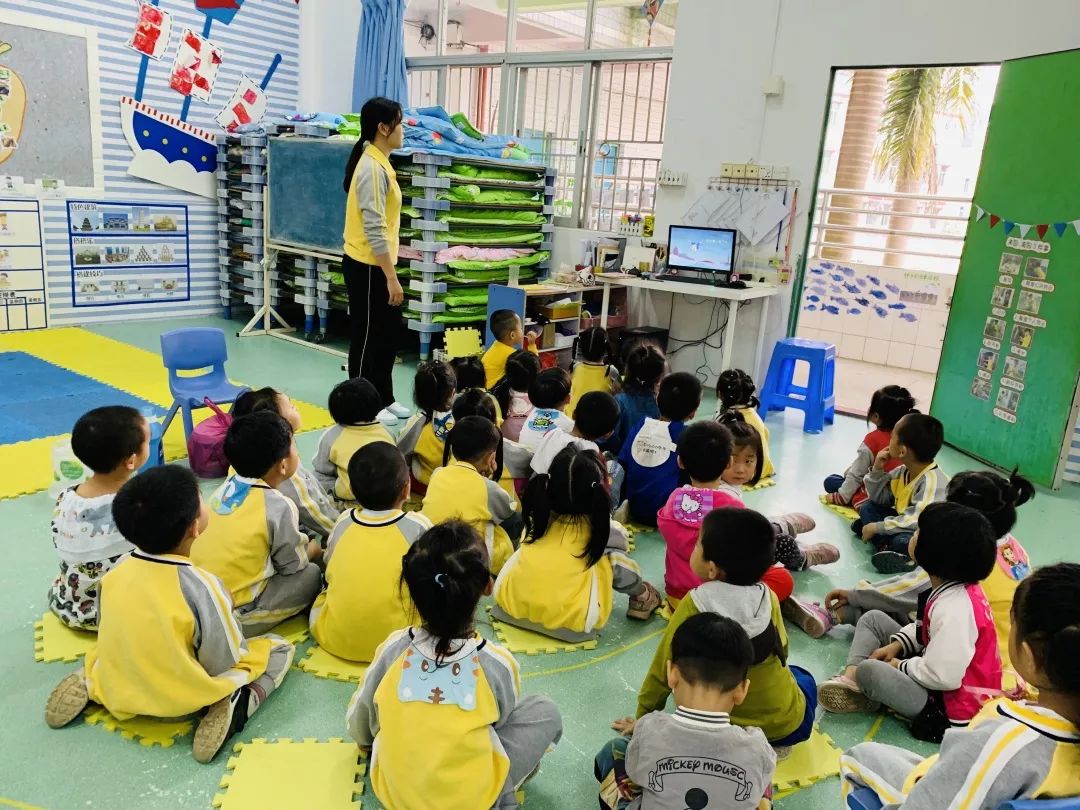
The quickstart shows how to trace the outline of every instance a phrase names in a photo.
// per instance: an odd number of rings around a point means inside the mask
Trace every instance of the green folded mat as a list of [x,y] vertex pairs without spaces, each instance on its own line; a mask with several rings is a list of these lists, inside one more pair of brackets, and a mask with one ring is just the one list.
[[[510,274],[508,268],[499,270],[469,271],[457,271],[449,276],[448,283],[467,285],[485,285],[492,282],[508,282]],[[538,274],[534,268],[521,268],[519,275],[519,281],[533,278]]]
[[402,206],[401,213],[402,218],[421,219],[422,217],[419,209],[411,206]]
[[453,162],[447,167],[440,167],[437,176],[463,180],[486,180],[530,184],[540,186],[543,182],[543,177],[536,171],[518,170],[499,167],[483,166],[477,166],[470,164]]
[[439,239],[451,245],[467,245],[471,246],[490,245],[521,245],[538,244],[544,241],[544,233],[524,232],[515,230],[499,229],[462,228],[450,230],[447,234],[440,234]]
[[453,202],[466,203],[513,205],[542,205],[542,200],[537,192],[528,190],[508,189],[485,189],[473,184],[456,185],[439,192],[436,198]]
[[439,212],[436,218],[440,221],[456,224],[511,225],[542,225],[547,221],[542,214],[534,211],[522,211],[483,209],[462,209],[458,208],[448,212]]
[[[486,319],[486,306],[484,307],[477,307],[475,311],[461,312],[448,311],[432,315],[432,322],[442,324],[470,323],[481,322]],[[412,311],[406,310],[406,317],[415,320],[421,320],[421,314]]]
[[421,237],[421,232],[419,229],[405,228],[401,228],[398,236],[402,239],[411,239]]
[[488,300],[488,291],[485,289],[471,290],[465,289],[446,293],[443,301],[450,307],[472,306],[481,305],[486,307]]
[[506,269],[512,267],[526,267],[542,263],[550,258],[550,253],[546,251],[537,251],[529,255],[501,260],[484,261],[474,260],[454,260],[447,263],[448,267],[456,271],[482,271]]
[[460,112],[450,116],[455,126],[467,135],[477,140],[483,141],[485,135],[475,128],[464,113]]

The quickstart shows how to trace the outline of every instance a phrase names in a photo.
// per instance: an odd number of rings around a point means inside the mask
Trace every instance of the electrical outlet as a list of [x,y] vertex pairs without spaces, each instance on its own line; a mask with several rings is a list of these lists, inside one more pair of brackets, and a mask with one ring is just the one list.
[[760,175],[760,167],[756,164],[746,164],[745,169],[745,175],[746,179],[759,179]]
[[735,179],[744,179],[746,175],[746,164],[732,164],[732,177]]
[[657,181],[659,186],[686,186],[689,173],[683,172],[679,172],[667,169],[661,169],[658,175]]
[[762,180],[773,180],[773,166],[766,164],[759,166],[759,178]]
[[733,178],[735,176],[734,174],[735,164],[729,163],[723,163],[721,170],[721,177],[727,179]]

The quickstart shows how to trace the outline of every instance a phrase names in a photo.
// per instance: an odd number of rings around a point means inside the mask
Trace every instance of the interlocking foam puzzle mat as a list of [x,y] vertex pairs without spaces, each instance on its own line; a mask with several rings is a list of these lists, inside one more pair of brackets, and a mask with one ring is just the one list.
[[827,501],[825,495],[820,495],[819,499],[826,509],[850,521],[856,520],[859,516],[856,510],[850,507],[834,504]]
[[800,788],[808,787],[818,781],[839,774],[839,762],[842,751],[834,745],[830,737],[815,727],[809,740],[793,747],[790,756],[778,762],[774,776],[774,787],[779,793],[773,798],[780,798],[791,793]]
[[317,677],[352,683],[359,683],[368,669],[369,664],[348,661],[334,656],[316,645],[309,649],[306,656],[294,665],[298,668]]
[[295,616],[279,624],[270,630],[269,634],[276,635],[295,645],[301,644],[308,639],[310,635],[307,613]]
[[[0,498],[9,498],[46,489],[53,481],[51,450],[56,440],[68,434],[79,414],[105,403],[152,407],[163,415],[173,401],[160,355],[77,328],[64,328],[0,334],[0,371],[10,365],[21,372],[14,376],[3,373],[4,385],[0,400],[4,415],[9,416],[9,407],[16,407],[7,423],[0,417]],[[182,420],[178,413],[165,438],[165,459],[173,460],[187,456]],[[297,400],[306,431],[327,427],[333,421],[325,409]],[[193,414],[197,423],[213,414],[209,409],[200,409]],[[25,416],[40,411],[33,422]]]
[[599,642],[595,639],[586,642],[574,643],[563,641],[498,621],[492,619],[492,626],[501,644],[512,652],[531,655],[544,654],[553,654],[561,652],[570,652],[596,649]]
[[745,491],[752,491],[759,490],[775,486],[776,482],[775,477],[771,476],[769,477],[760,479],[757,484],[751,485],[743,485],[742,488]]
[[85,719],[88,724],[98,725],[108,731],[119,734],[125,739],[135,741],[144,746],[150,747],[154,746],[171,747],[177,738],[190,733],[194,725],[194,720],[167,720],[149,717],[135,717],[128,720],[118,720],[102,707],[96,706],[86,712]]
[[354,742],[335,739],[325,741],[280,739],[271,742],[264,739],[254,739],[250,743],[234,745],[235,755],[229,758],[220,786],[224,790],[213,798],[212,807],[222,810],[266,810],[270,808],[318,808],[322,810],[357,810],[362,806],[359,797],[363,792],[366,765],[360,761],[359,749]]
[[34,640],[35,660],[42,662],[73,662],[84,656],[88,649],[96,643],[96,633],[72,629],[65,625],[52,612],[45,612],[39,621],[34,623]]

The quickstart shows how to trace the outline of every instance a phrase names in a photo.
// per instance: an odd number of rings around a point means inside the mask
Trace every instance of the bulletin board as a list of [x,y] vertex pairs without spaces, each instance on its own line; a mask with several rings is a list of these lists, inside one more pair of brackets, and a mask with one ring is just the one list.
[[942,355],[931,412],[944,423],[947,443],[1001,468],[1019,467],[1024,474],[1046,486],[1059,486],[1064,454],[1075,418],[1077,384],[1080,367],[1080,154],[1077,150],[1077,133],[1080,129],[1080,50],[1010,61],[1003,65],[994,103]]
[[36,200],[0,199],[0,332],[23,331],[46,328],[48,324],[45,273],[45,259],[42,237],[40,204]]

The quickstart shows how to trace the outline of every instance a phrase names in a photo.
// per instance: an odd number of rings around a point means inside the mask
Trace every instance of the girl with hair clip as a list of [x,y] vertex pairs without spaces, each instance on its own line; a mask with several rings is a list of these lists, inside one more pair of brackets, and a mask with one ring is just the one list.
[[451,408],[456,392],[456,377],[452,368],[442,361],[430,361],[421,364],[417,369],[414,381],[414,399],[418,412],[409,420],[397,439],[398,448],[409,463],[413,491],[420,496],[425,492],[433,471],[442,464],[446,437],[455,422]]
[[606,331],[599,327],[591,327],[580,333],[575,342],[575,357],[580,356],[581,362],[575,363],[572,374],[571,397],[567,412],[573,415],[580,397],[591,391],[599,391],[614,395],[621,390],[619,371],[609,363],[609,339]]
[[656,419],[660,416],[657,401],[657,390],[666,370],[666,358],[654,344],[641,342],[634,346],[626,355],[625,374],[622,385],[622,392],[614,395],[620,407],[620,416],[618,425],[610,438],[601,444],[601,449],[618,455],[626,438],[641,419],[645,417]]
[[760,402],[755,395],[756,387],[752,379],[745,371],[738,369],[729,369],[719,375],[716,385],[716,392],[718,406],[715,418],[719,421],[725,413],[734,413],[739,415],[758,432],[761,442],[762,466],[759,478],[767,478],[776,474],[769,451],[769,431],[757,411]]
[[561,739],[562,723],[557,707],[545,696],[520,696],[520,675],[516,661],[508,650],[481,637],[475,630],[475,615],[480,598],[491,593],[488,553],[476,531],[463,521],[449,521],[426,531],[403,557],[401,579],[419,616],[420,624],[392,633],[378,649],[347,709],[349,734],[371,759],[370,782],[382,806],[396,808],[517,808],[516,791],[536,772],[546,751]]
[[842,793],[846,804],[848,794],[857,789],[871,788],[886,807],[907,810],[939,810],[943,808],[997,808],[1010,801],[1075,798],[1080,792],[1080,564],[1062,563],[1037,569],[1018,586],[1011,611],[1009,646],[1016,672],[1040,691],[1038,703],[1000,699],[984,706],[967,728],[946,731],[938,754],[925,758],[904,749],[873,742],[859,744],[841,756]]
[[655,587],[643,580],[638,566],[628,555],[628,540],[624,527],[610,518],[610,497],[605,466],[595,451],[569,446],[555,457],[548,474],[535,476],[527,486],[523,500],[526,540],[507,562],[495,583],[492,616],[497,620],[572,643],[594,640],[610,618],[615,590],[630,595],[627,617],[645,620],[661,605],[662,597]]
[[491,390],[504,417],[501,427],[501,431],[504,437],[514,442],[518,441],[522,427],[534,410],[528,394],[529,388],[541,370],[538,355],[526,350],[517,350],[507,358],[504,376]]
[[[856,457],[843,475],[835,474],[829,476],[824,480],[825,502],[857,509],[868,497],[862,480],[873,467],[876,456],[890,444],[892,430],[899,419],[914,409],[915,401],[907,389],[897,385],[889,385],[874,391],[866,418],[867,424],[873,424],[876,428],[865,436],[857,451]],[[903,463],[898,459],[890,458],[885,465],[885,471],[890,472]]]
[[[515,501],[524,490],[526,484],[532,473],[530,465],[533,457],[532,451],[507,438],[503,438],[501,446],[502,458],[502,472],[497,482]],[[483,389],[472,389],[461,394],[455,399],[452,411],[454,419],[459,420],[468,416],[477,416],[482,417],[498,425],[497,414],[498,405],[493,394]]]
[[498,573],[516,547],[521,534],[521,517],[517,510],[517,502],[497,483],[502,472],[502,438],[493,422],[480,416],[468,416],[457,421],[446,437],[443,466],[433,472],[420,511],[435,524],[451,519],[465,520],[481,531],[491,562],[491,571]]

